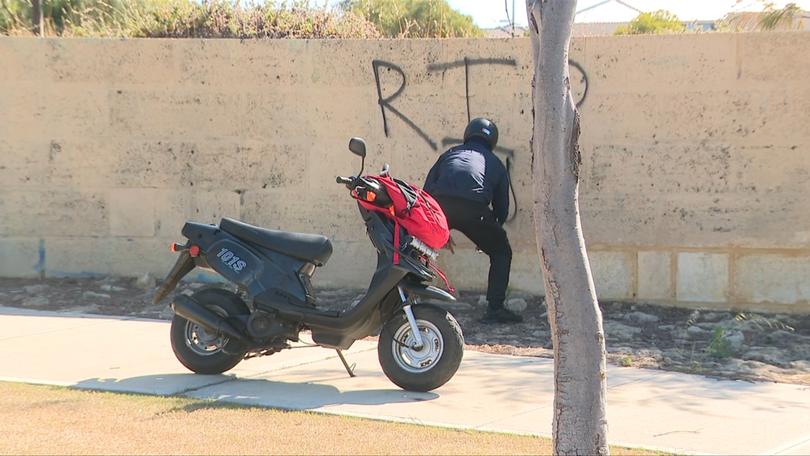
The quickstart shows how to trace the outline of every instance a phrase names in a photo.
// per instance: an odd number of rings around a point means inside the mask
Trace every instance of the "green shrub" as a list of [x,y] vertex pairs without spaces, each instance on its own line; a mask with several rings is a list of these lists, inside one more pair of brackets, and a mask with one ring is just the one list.
[[[201,2],[190,0],[55,0],[44,3],[45,34],[55,36],[130,37],[159,38],[236,38],[241,39],[264,38],[377,38],[381,36],[375,25],[352,12],[309,7],[305,2],[284,3],[277,5],[272,2],[244,5],[237,0],[205,0]],[[30,3],[25,0],[0,0],[5,2],[6,8],[0,7],[0,34],[15,35],[31,34]]]
[[685,25],[672,13],[665,10],[659,10],[651,13],[645,12],[640,14],[627,25],[617,28],[614,33],[616,35],[649,34],[683,33],[686,29]]
[[733,350],[731,344],[725,337],[725,330],[721,327],[717,327],[714,331],[713,336],[707,349],[709,355],[715,358],[723,359],[733,355]]
[[478,37],[483,36],[483,32],[474,24],[470,16],[464,15],[450,7],[446,0],[345,0],[342,4],[343,9],[354,13],[375,24],[384,36],[394,38],[417,38],[436,37],[440,38],[457,37]]

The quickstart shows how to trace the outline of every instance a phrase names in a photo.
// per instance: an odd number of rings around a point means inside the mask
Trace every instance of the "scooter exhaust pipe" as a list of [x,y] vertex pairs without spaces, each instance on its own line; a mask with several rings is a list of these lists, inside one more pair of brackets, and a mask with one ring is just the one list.
[[172,303],[172,310],[178,315],[190,321],[213,331],[221,333],[238,340],[246,342],[251,340],[235,328],[223,318],[207,309],[201,305],[191,297],[184,295],[178,295]]

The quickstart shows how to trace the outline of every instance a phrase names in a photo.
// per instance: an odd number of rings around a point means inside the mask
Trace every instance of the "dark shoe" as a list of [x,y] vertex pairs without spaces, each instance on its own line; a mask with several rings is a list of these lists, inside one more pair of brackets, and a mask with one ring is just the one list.
[[497,309],[488,309],[481,320],[482,323],[518,323],[523,322],[523,317],[504,308],[499,308]]

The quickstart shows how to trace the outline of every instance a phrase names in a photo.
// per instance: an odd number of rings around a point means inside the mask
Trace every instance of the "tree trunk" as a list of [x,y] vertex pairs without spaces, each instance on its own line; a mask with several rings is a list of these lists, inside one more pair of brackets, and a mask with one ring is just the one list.
[[553,425],[554,454],[608,454],[606,410],[606,371],[604,333],[581,228],[578,203],[578,187],[581,158],[578,143],[580,128],[579,116],[570,90],[568,64],[568,51],[576,6],[576,0],[526,0],[534,56],[533,103],[532,169],[535,195],[534,216],[555,358],[555,391]]
[[43,32],[43,19],[42,0],[32,0],[32,33],[36,36],[42,36]]

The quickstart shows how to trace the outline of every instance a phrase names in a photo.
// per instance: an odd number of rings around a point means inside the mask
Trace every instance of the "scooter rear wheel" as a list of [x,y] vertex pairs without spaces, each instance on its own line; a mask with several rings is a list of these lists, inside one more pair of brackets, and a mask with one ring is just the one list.
[[438,388],[451,379],[458,369],[463,356],[463,337],[461,329],[454,317],[444,309],[429,304],[413,305],[412,310],[424,345],[418,349],[414,348],[415,337],[405,314],[400,311],[384,325],[378,340],[378,358],[383,371],[392,382],[405,390],[425,392]]
[[[243,359],[245,351],[240,342],[229,338],[222,334],[212,332],[178,315],[174,315],[171,325],[170,337],[172,349],[180,363],[193,372],[200,374],[220,374],[235,367]],[[226,290],[218,289],[207,289],[194,294],[193,298],[207,309],[223,317],[249,313],[249,309],[238,296]]]

